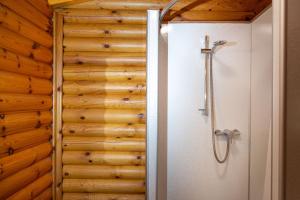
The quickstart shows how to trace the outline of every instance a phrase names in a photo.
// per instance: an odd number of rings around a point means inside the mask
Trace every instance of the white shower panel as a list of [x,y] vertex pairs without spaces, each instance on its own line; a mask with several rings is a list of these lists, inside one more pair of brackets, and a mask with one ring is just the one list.
[[[248,200],[249,172],[250,96],[250,75],[251,53],[251,24],[232,24],[228,23],[204,24],[189,23],[179,24],[168,24],[168,142],[168,169],[167,178],[168,182],[167,193],[168,200]],[[218,49],[214,57],[214,76],[216,119],[216,129],[237,129],[241,132],[241,136],[235,139],[232,143],[228,162],[224,164],[218,164],[215,159],[213,153],[211,136],[210,119],[199,111],[203,97],[203,78],[204,58],[201,52],[205,35],[210,36],[210,45],[217,40],[226,40],[228,44]],[[217,138],[219,152],[223,157],[225,150],[225,138]]]
[[268,9],[265,13],[258,17],[252,24],[252,56],[251,79],[251,143],[250,176],[250,200],[271,200],[271,150],[272,152],[271,143],[271,138],[272,98],[272,88],[273,60],[273,55],[272,51],[273,47],[272,42],[273,42],[272,33],[272,9]]

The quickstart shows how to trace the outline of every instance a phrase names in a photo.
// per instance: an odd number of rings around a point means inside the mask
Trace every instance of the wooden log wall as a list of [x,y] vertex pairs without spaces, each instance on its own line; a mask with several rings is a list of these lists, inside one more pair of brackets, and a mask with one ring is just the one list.
[[63,79],[62,110],[62,140],[61,144],[62,148],[62,197],[57,193],[57,197],[66,200],[88,199],[115,200],[145,200],[145,177],[146,171],[145,167],[146,127],[145,123],[146,93],[146,11],[103,9],[63,8],[56,11],[64,16],[62,43],[63,49],[63,64],[62,75]]
[[52,12],[49,8],[46,0],[0,0],[0,199],[19,200],[41,199],[46,200],[52,198],[52,161],[51,157],[52,145],[50,142],[52,134],[52,80],[52,29]]

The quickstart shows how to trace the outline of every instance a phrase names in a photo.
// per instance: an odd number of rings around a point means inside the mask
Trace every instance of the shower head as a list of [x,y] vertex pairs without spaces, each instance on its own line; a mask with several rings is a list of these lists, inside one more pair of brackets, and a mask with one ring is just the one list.
[[216,41],[214,42],[214,46],[218,46],[223,45],[227,43],[227,41],[223,40],[218,40],[220,41]]
[[224,40],[218,40],[220,41],[215,41],[212,48],[212,53],[214,53],[216,48],[219,46],[220,46],[224,45],[228,42]]

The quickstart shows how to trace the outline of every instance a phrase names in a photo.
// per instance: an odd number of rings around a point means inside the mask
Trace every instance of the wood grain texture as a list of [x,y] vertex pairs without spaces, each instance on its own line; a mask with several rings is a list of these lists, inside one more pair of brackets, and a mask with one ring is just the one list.
[[0,136],[3,136],[13,134],[27,130],[38,128],[42,126],[47,126],[51,124],[52,122],[52,113],[49,111],[37,111],[35,112],[26,112],[16,113],[0,114]]
[[0,182],[0,199],[4,199],[19,191],[27,185],[33,182],[38,178],[42,176],[51,170],[52,166],[52,162],[50,158],[46,158],[46,159],[40,161],[29,167],[24,169],[13,175],[6,178]]
[[52,92],[52,84],[50,80],[43,79],[24,75],[20,75],[20,74],[3,71],[0,71],[0,92],[3,93],[9,93],[30,94],[37,94],[50,95]]
[[0,154],[6,153],[11,154],[17,150],[25,147],[43,143],[48,141],[50,139],[52,132],[51,134],[51,129],[47,127],[43,127],[41,128],[35,129],[33,130],[20,133],[7,136],[4,138],[0,138]]
[[99,52],[65,52],[64,55],[64,64],[89,64],[93,65],[110,66],[140,66],[144,67],[146,66],[146,62],[145,53],[131,53]]
[[72,51],[85,51],[98,52],[96,51],[105,52],[145,52],[146,50],[146,44],[145,40],[136,39],[132,39],[110,38],[85,38],[69,37],[65,37],[63,43],[65,52]]
[[[89,95],[64,95],[63,102],[64,109],[65,108],[98,108],[119,109],[144,109],[146,106],[146,102],[145,97],[139,95]],[[0,110],[1,108],[1,102],[0,104]],[[0,97],[1,99],[1,95],[0,93]]]
[[65,65],[63,70],[63,74],[64,80],[69,81],[67,80],[74,81],[112,81],[135,82],[139,81],[144,82],[146,82],[146,71],[145,67],[129,67],[125,66],[117,67],[119,66],[108,67],[104,66],[82,65]]
[[111,165],[115,166],[132,165],[138,166],[139,165],[145,165],[145,153],[143,152],[122,152],[102,151],[65,151],[62,158],[64,164],[71,164],[98,165]]
[[63,143],[63,149],[66,151],[79,151],[83,150],[92,151],[130,151],[137,152],[141,151],[141,152],[145,151],[145,139],[141,138],[113,138],[91,137],[79,137],[69,136],[64,138]]
[[41,193],[41,194],[34,198],[34,200],[52,200],[52,187],[50,187],[48,188]]
[[63,172],[64,178],[77,179],[144,179],[145,177],[145,166],[106,166],[92,165],[88,166],[84,165],[64,165],[63,170]]
[[48,173],[43,176],[39,178],[34,182],[30,184],[21,190],[17,192],[8,198],[6,199],[9,200],[21,200],[19,199],[26,200],[30,200],[36,197],[40,194],[47,188],[51,186],[52,182],[52,173]]
[[63,199],[66,200],[96,200],[94,199],[101,200],[112,200],[110,199],[119,200],[145,200],[145,195],[141,194],[113,194],[95,193],[64,193]]
[[138,25],[134,24],[130,25],[126,24],[120,24],[116,26],[117,25],[111,24],[84,24],[70,23],[66,23],[64,26],[64,35],[67,37],[93,37],[114,38],[124,38],[122,37],[131,38],[145,38],[146,36],[146,26],[144,25]]
[[[177,18],[165,18],[165,20],[182,21],[207,21],[211,20],[215,21],[249,21],[265,8],[271,4],[271,0],[263,0],[259,1],[253,0],[236,1],[230,0],[182,0],[175,4],[167,15],[176,13]],[[127,12],[140,12],[152,9],[156,10],[164,8],[170,0],[93,0],[89,1],[79,0],[49,0],[50,3],[59,5],[65,9],[78,11],[91,10],[109,10]],[[67,18],[71,19],[70,21],[81,23],[90,22],[101,23],[101,21],[96,19],[87,20],[82,13],[77,12],[78,16],[76,18],[68,16]],[[183,17],[180,15],[186,15]],[[119,23],[120,21],[123,19],[119,19]],[[131,23],[126,21],[125,23]]]
[[51,96],[43,95],[20,94],[2,93],[0,93],[0,112],[24,111],[33,111],[46,110],[50,110],[52,107],[52,100]]
[[15,32],[38,43],[48,48],[52,47],[52,37],[50,34],[43,30],[37,27],[29,21],[23,18],[7,8],[1,5],[0,6],[0,21],[2,26]]
[[52,76],[52,67],[48,64],[43,63],[35,60],[34,59],[23,56],[7,51],[6,49],[0,48],[0,70],[18,73],[32,76],[41,78],[50,79]]
[[87,9],[89,10],[81,9],[64,9],[61,11],[64,15],[64,21],[68,23],[78,23],[83,24],[81,23],[87,24],[91,23],[102,24],[136,24],[146,24],[147,17],[145,12],[143,11],[129,11],[115,10],[93,9]]
[[27,149],[18,153],[0,159],[0,169],[1,173],[0,176],[0,180],[1,180],[29,166],[38,161],[47,157],[51,153],[52,147],[48,142],[41,144],[32,148]]
[[129,180],[101,179],[65,179],[63,183],[63,191],[66,192],[93,192],[114,193],[144,193],[145,191],[145,182],[142,180]]
[[4,5],[16,13],[20,16],[30,21],[43,30],[47,31],[51,30],[51,26],[50,19],[46,16],[44,15],[40,12],[33,6],[25,0],[12,1],[10,0],[0,0],[0,2],[3,6]]
[[52,131],[50,127],[52,122],[52,115],[51,111],[52,105],[52,83],[50,79],[52,78],[52,40],[51,12],[47,5],[47,0],[20,0],[16,1],[6,0],[0,0],[0,137],[0,199],[32,199],[36,197],[52,184],[52,179],[50,174],[40,179],[45,173],[50,173],[52,168],[50,156],[52,151],[52,146],[50,142]]
[[110,124],[104,123],[106,124],[96,123],[64,123],[63,128],[63,135],[70,136],[87,136],[108,137],[140,137],[145,138],[146,128],[145,124]]
[[19,54],[35,59],[35,60],[40,61],[47,63],[51,63],[52,59],[52,51],[44,46],[40,45],[32,40],[25,37],[9,30],[0,26],[0,46],[17,54]]

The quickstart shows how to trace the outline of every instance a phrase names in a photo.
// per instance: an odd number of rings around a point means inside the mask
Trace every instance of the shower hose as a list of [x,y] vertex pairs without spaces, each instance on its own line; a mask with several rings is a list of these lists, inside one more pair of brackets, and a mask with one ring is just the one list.
[[210,109],[211,123],[212,139],[213,149],[214,155],[218,163],[223,163],[228,159],[230,148],[230,137],[228,134],[224,134],[224,135],[226,138],[226,151],[224,157],[222,158],[219,157],[216,146],[216,138],[215,119],[215,115],[214,96],[213,69],[213,53],[210,53],[210,72],[209,70],[210,78],[209,77],[210,85]]

